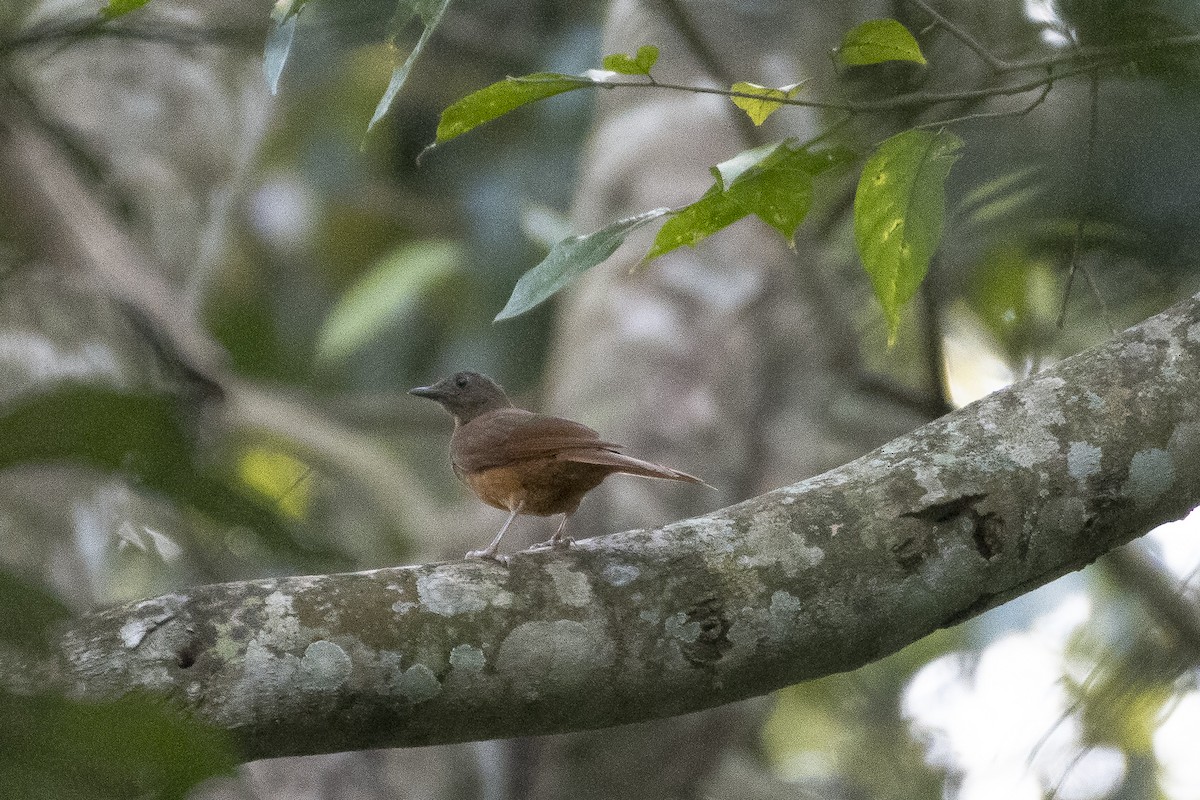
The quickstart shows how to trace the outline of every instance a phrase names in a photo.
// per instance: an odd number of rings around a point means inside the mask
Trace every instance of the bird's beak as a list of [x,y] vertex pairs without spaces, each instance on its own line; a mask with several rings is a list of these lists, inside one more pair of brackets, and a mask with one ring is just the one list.
[[412,395],[438,401],[442,400],[442,393],[438,390],[436,386],[426,386],[422,387],[414,387],[407,392]]

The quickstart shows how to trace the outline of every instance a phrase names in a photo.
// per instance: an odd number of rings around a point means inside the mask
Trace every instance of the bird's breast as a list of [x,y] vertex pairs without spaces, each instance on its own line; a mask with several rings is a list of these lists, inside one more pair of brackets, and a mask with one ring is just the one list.
[[546,516],[574,512],[585,494],[598,485],[613,471],[611,467],[556,459],[536,459],[470,473],[463,473],[462,477],[475,494],[487,504],[510,511],[520,503],[524,514]]

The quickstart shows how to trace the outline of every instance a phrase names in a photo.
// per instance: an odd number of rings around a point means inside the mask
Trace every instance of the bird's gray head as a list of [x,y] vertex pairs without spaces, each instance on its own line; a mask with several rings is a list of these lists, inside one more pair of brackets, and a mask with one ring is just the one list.
[[409,393],[416,396],[434,400],[444,406],[455,418],[459,424],[464,424],[483,413],[496,409],[513,407],[501,386],[488,377],[474,371],[462,371],[447,377],[429,386],[412,388]]

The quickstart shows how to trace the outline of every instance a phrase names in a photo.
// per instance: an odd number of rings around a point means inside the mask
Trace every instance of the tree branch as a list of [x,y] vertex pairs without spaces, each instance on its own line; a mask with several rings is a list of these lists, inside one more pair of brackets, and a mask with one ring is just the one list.
[[603,726],[674,715],[757,695],[799,681],[855,668],[1076,569],[1167,520],[1179,518],[1200,499],[1200,294],[1102,345],[919,429],[841,468],[699,518],[585,541],[566,551],[520,552],[508,567],[477,561],[399,567],[349,574],[281,578],[207,586],[89,614],[62,633],[57,665],[19,663],[0,653],[0,679],[14,685],[34,674],[88,698],[113,697],[143,689],[168,695],[234,735],[248,758],[496,738]]

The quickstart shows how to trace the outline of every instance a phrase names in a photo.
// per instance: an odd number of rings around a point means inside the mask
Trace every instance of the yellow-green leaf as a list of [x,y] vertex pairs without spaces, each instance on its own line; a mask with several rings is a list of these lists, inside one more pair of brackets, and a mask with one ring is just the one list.
[[751,97],[734,95],[731,99],[736,106],[746,112],[756,126],[760,125],[772,114],[782,106],[782,100],[789,100],[796,96],[804,86],[800,83],[775,89],[746,82],[739,82],[731,86],[731,91],[746,95],[755,95]]
[[639,47],[635,57],[631,57],[625,54],[613,54],[605,56],[602,62],[604,69],[622,74],[635,75],[649,75],[650,70],[658,59],[659,49],[652,44]]
[[537,73],[519,78],[509,77],[477,91],[457,101],[443,112],[437,129],[436,142],[441,143],[454,138],[526,104],[565,92],[595,86],[594,82],[584,78],[553,73]]
[[703,197],[683,208],[661,227],[645,260],[651,261],[681,246],[696,246],[700,241],[749,214],[716,187],[712,187]]
[[283,450],[273,446],[264,444],[249,446],[238,459],[237,470],[240,478],[250,488],[261,494],[266,501],[274,504],[280,513],[291,519],[302,520],[307,516],[314,496],[312,483],[306,480],[312,471],[309,465]]
[[927,271],[930,260],[940,240],[945,210],[944,184],[950,169],[957,160],[963,143],[956,135],[945,131],[934,133],[914,129],[892,136],[880,146],[865,165],[857,188],[854,207],[854,222],[856,245],[887,319],[889,346],[894,344],[901,308],[915,293]]
[[878,19],[865,22],[847,32],[837,52],[838,63],[843,66],[860,66],[892,61],[908,61],[924,65],[926,61],[915,38],[900,22],[892,19]]

